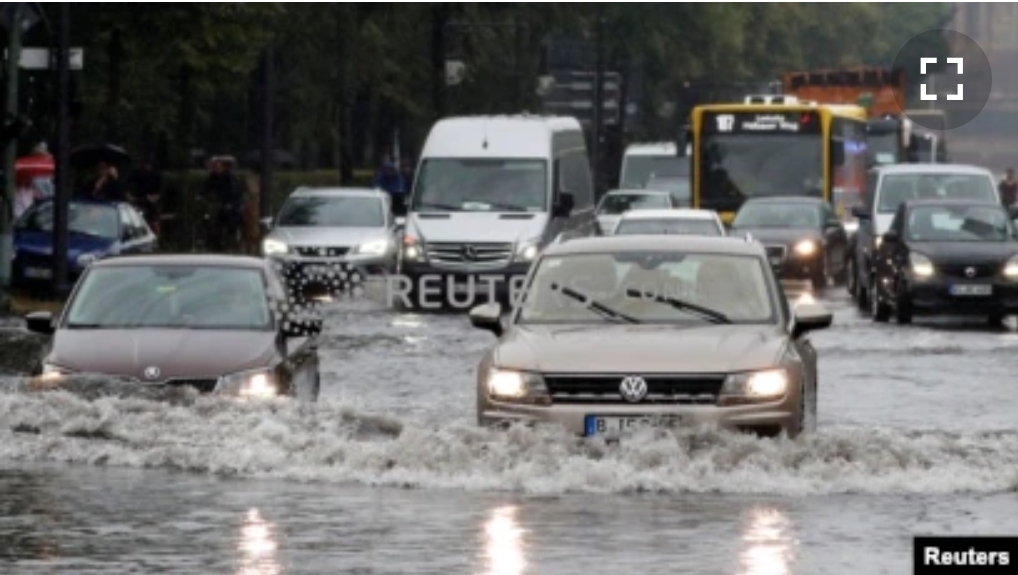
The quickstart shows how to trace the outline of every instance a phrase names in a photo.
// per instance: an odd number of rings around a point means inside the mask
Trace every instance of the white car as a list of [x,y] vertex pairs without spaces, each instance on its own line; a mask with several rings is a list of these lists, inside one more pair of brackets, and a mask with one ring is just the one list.
[[597,222],[602,234],[610,235],[623,214],[630,211],[654,209],[669,209],[677,207],[675,199],[668,191],[645,190],[639,189],[634,190],[623,189],[610,191],[599,201],[596,212]]
[[725,227],[716,212],[712,210],[692,209],[656,209],[631,211],[623,214],[613,230],[611,235],[686,235],[723,236],[727,235]]

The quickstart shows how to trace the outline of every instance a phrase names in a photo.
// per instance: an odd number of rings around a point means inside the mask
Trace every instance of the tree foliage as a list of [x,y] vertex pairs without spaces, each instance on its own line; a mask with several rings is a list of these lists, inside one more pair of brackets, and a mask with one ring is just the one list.
[[[74,125],[76,142],[114,138],[136,153],[155,153],[178,165],[188,161],[192,149],[240,154],[259,148],[261,62],[267,46],[274,46],[275,147],[292,151],[307,168],[371,164],[399,133],[404,154],[418,147],[432,121],[441,114],[504,113],[538,109],[535,89],[546,40],[555,37],[594,39],[595,23],[601,18],[607,67],[615,70],[640,70],[642,129],[653,130],[656,110],[672,99],[680,83],[692,80],[718,81],[777,78],[784,70],[868,64],[890,65],[904,43],[921,32],[943,26],[951,10],[948,3],[610,4],[488,4],[256,3],[142,4],[73,4],[73,45],[85,47],[86,63],[75,83],[84,108]],[[465,62],[468,73],[460,85],[442,86],[443,69],[435,65],[439,39],[447,57]],[[56,22],[56,5],[45,4],[50,22]]]

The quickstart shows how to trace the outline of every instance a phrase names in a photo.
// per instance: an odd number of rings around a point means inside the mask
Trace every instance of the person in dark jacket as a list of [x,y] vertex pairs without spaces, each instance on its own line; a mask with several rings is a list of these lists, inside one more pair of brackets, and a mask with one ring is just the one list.
[[237,247],[242,221],[242,211],[245,192],[243,184],[232,171],[230,164],[221,159],[215,158],[212,163],[211,173],[207,179],[203,188],[203,194],[213,205],[217,205],[215,217],[210,230],[210,247],[215,250],[221,251]]
[[1018,181],[1014,180],[1014,168],[1008,168],[1004,179],[999,183],[998,188],[1002,202],[1005,207],[1009,207],[1018,202]]
[[126,201],[126,194],[119,177],[119,173],[116,167],[108,164],[104,162],[100,162],[98,166],[98,176],[91,187],[91,197],[95,199],[101,199],[113,201]]
[[374,186],[388,193],[391,197],[394,214],[399,214],[402,206],[405,206],[405,201],[406,193],[404,180],[395,165],[387,155],[383,159],[382,166],[376,174],[374,181]]

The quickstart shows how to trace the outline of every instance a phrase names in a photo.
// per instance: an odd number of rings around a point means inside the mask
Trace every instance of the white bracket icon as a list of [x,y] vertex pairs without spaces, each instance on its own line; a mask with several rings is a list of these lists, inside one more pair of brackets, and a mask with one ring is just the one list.
[[[924,101],[935,101],[938,99],[936,94],[927,94],[927,84],[923,82],[920,86],[920,99]],[[920,58],[920,71],[922,75],[927,75],[927,64],[937,64],[937,58]]]
[[[957,94],[950,94],[946,95],[946,99],[949,101],[963,101],[963,91],[964,85],[959,83],[957,86]],[[963,74],[963,58],[961,57],[946,58],[947,64],[955,64],[957,67],[958,76]]]

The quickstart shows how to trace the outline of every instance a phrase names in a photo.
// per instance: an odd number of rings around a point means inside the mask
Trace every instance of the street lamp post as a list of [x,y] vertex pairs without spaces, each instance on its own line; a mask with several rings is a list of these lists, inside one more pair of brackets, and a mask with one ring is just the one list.
[[[4,144],[5,150],[4,162],[5,182],[4,190],[0,199],[0,311],[5,311],[9,304],[9,291],[12,275],[14,202],[16,184],[15,165],[17,150],[16,136],[12,133]],[[13,120],[17,117],[19,68],[21,56],[21,43],[23,11],[23,3],[12,3],[11,8],[11,17],[9,23],[9,40],[7,60],[7,98],[6,107],[7,117]]]

